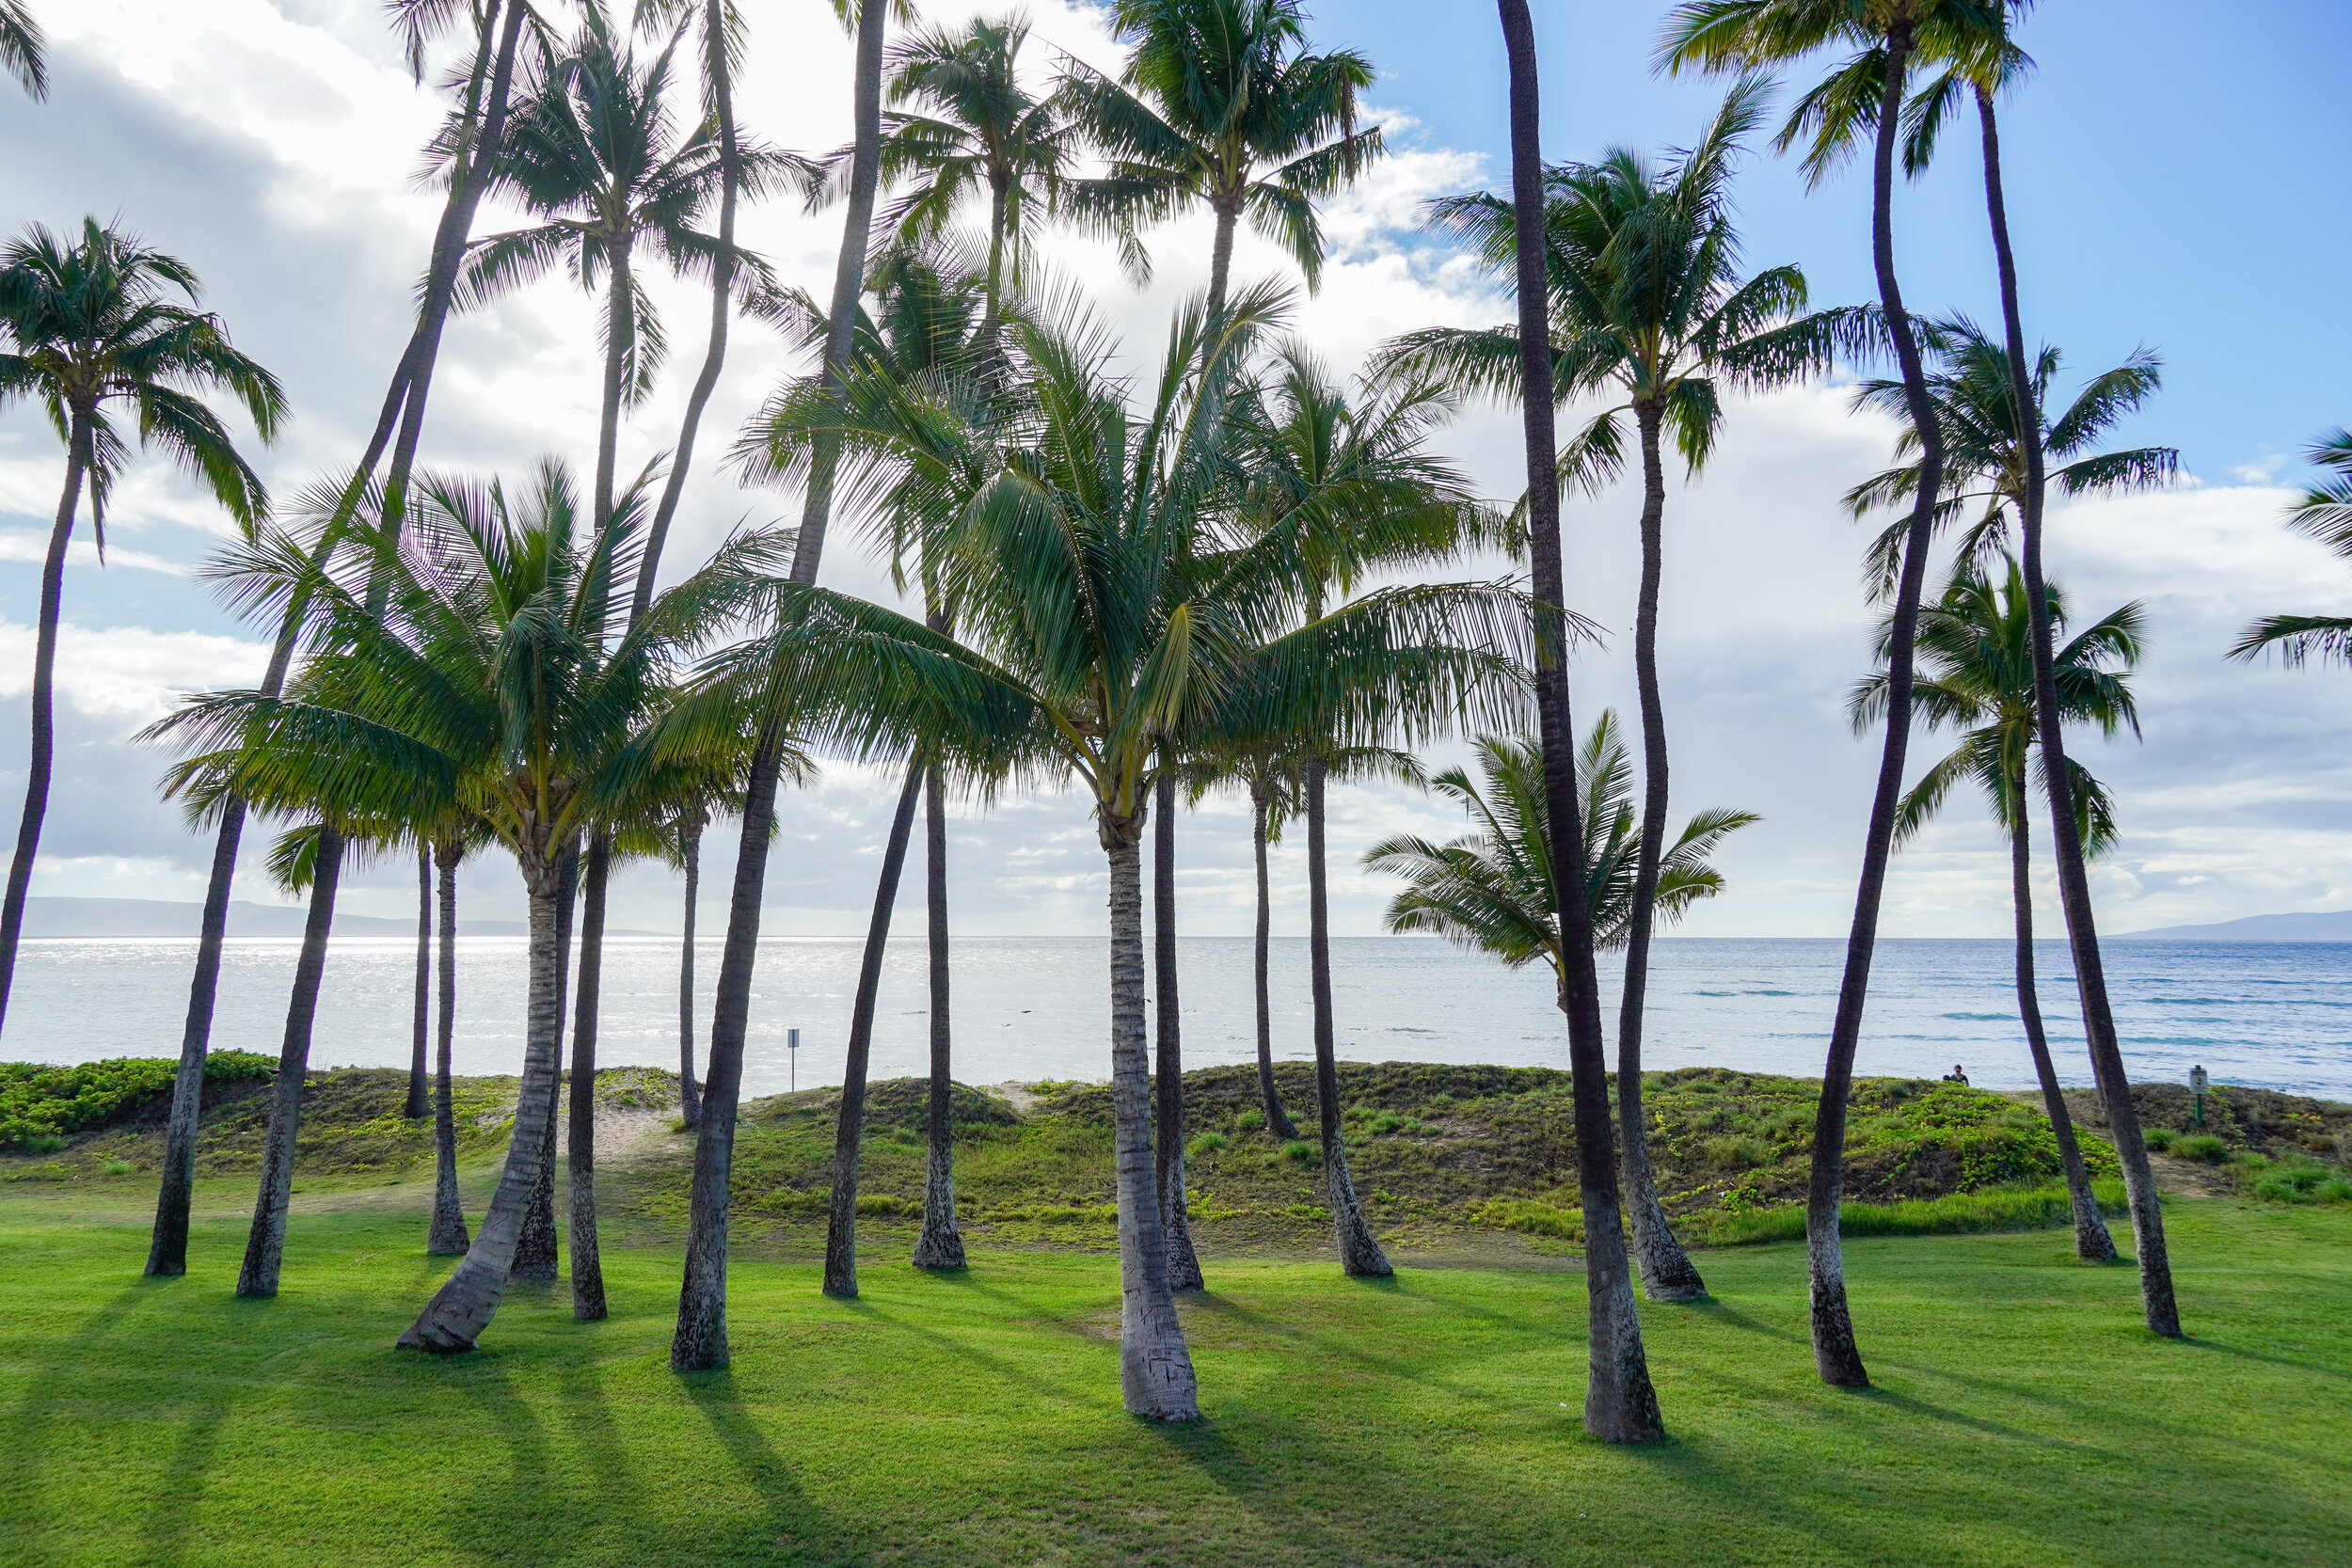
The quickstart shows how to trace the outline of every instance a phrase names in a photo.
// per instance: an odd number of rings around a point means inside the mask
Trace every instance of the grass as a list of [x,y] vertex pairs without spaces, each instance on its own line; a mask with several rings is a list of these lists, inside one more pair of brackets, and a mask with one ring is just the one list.
[[1705,1254],[1712,1302],[1644,1310],[1650,1359],[1673,1438],[1648,1450],[1613,1450],[1581,1435],[1582,1292],[1573,1274],[1407,1268],[1391,1284],[1346,1282],[1329,1263],[1207,1258],[1214,1295],[1184,1308],[1208,1418],[1183,1431],[1137,1424],[1117,1405],[1115,1264],[1099,1255],[980,1246],[964,1275],[916,1275],[898,1247],[867,1257],[858,1302],[823,1299],[812,1265],[745,1259],[734,1269],[732,1370],[683,1379],[665,1367],[679,1261],[669,1246],[610,1247],[611,1322],[574,1325],[565,1292],[518,1289],[474,1355],[437,1362],[389,1346],[446,1267],[421,1256],[428,1184],[318,1177],[301,1183],[280,1298],[243,1304],[229,1293],[244,1229],[242,1181],[205,1181],[187,1279],[142,1281],[145,1192],[129,1184],[18,1184],[0,1194],[0,1561],[31,1563],[1022,1564],[2126,1563],[2340,1562],[2352,1531],[2352,1210],[2177,1199],[2169,1222],[2188,1341],[2156,1341],[2138,1327],[2132,1272],[2074,1263],[2066,1231],[1852,1240],[1853,1307],[1878,1388],[1843,1394],[1817,1382],[1805,1342],[1803,1248],[1774,1244]]

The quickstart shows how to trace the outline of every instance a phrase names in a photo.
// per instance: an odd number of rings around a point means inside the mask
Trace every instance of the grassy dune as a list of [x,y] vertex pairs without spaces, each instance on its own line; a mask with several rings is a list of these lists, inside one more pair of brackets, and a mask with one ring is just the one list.
[[1710,1304],[1644,1310],[1671,1442],[1648,1451],[1611,1451],[1581,1434],[1581,1291],[1574,1274],[1408,1268],[1391,1285],[1346,1282],[1327,1264],[1212,1259],[1213,1296],[1184,1307],[1208,1418],[1186,1432],[1140,1426],[1117,1405],[1115,1264],[1086,1253],[979,1248],[966,1275],[925,1277],[878,1247],[855,1304],[823,1299],[812,1266],[748,1259],[734,1273],[734,1369],[684,1379],[665,1368],[678,1258],[665,1246],[609,1250],[613,1320],[575,1326],[564,1291],[517,1291],[476,1354],[445,1362],[392,1352],[391,1340],[445,1267],[421,1256],[426,1187],[315,1184],[297,1203],[282,1297],[245,1304],[229,1294],[242,1235],[239,1183],[207,1182],[187,1279],[140,1280],[145,1215],[100,1186],[14,1185],[0,1196],[0,1562],[281,1563],[2105,1563],[2341,1562],[2352,1530],[2352,1212],[2185,1198],[2171,1212],[2187,1342],[2158,1342],[2137,1329],[2131,1272],[2073,1263],[2062,1232],[1854,1241],[1854,1308],[1880,1387],[1847,1395],[1816,1382],[1805,1343],[1802,1248],[1776,1244],[1709,1254]]

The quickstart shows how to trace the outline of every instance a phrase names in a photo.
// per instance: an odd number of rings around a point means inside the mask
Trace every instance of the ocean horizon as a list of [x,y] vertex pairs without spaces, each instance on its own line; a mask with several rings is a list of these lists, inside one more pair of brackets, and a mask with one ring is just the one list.
[[[2105,948],[2119,1033],[2133,1079],[2181,1082],[2200,1064],[2217,1081],[2352,1101],[2352,943],[2128,941]],[[1567,1067],[1566,1038],[1547,969],[1510,970],[1429,937],[1335,938],[1332,946],[1339,1056],[1343,1059]],[[1842,939],[1664,937],[1654,944],[1644,1061],[1653,1070],[1703,1066],[1818,1077],[1844,962]],[[1102,937],[959,937],[951,966],[957,1078],[972,1083],[1108,1078],[1107,956]],[[1862,1075],[1939,1077],[1959,1066],[1980,1086],[2025,1089],[2034,1083],[2011,980],[2013,943],[2000,939],[1881,939],[1856,1069]],[[195,942],[187,938],[51,938],[24,943],[0,1059],[61,1063],[178,1053]],[[746,1050],[744,1093],[754,1096],[839,1082],[862,938],[762,938]],[[405,1066],[411,1050],[414,939],[339,936],[331,944],[310,1055],[312,1066]],[[609,938],[597,1053],[600,1065],[677,1066],[677,939]],[[1189,937],[1180,940],[1180,1000],[1188,1068],[1250,1061],[1256,1053],[1249,938]],[[515,937],[460,937],[455,1070],[482,1076],[520,1070],[525,942]],[[297,941],[234,937],[226,943],[213,1045],[277,1054]],[[891,941],[878,1006],[871,1070],[876,1080],[927,1070],[929,1037],[925,950],[920,934]],[[2062,1080],[2090,1081],[2066,943],[2037,943],[2042,1005]],[[1306,939],[1290,937],[1272,943],[1274,1048],[1278,1061],[1311,1057]],[[697,1063],[703,1058],[721,938],[697,942]],[[1603,957],[1604,1006],[1613,1039],[1619,972]],[[798,1060],[787,1046],[791,1028],[803,1031]]]

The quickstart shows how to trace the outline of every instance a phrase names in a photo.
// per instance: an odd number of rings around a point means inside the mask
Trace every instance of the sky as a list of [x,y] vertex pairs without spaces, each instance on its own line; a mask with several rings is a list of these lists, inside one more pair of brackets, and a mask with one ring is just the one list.
[[[2341,373],[2352,307],[2335,277],[2352,242],[2341,158],[2352,114],[2334,78],[2352,45],[2352,12],[2323,0],[2224,8],[2181,0],[2078,0],[2035,9],[2019,35],[2039,69],[2007,108],[2003,135],[2028,331],[2065,349],[2062,390],[2143,346],[2164,356],[2165,388],[2114,439],[2180,448],[2184,479],[2168,492],[2054,507],[2049,564],[2086,615],[2143,600],[2153,645],[2138,678],[2144,736],[2081,750],[2116,796],[2123,840],[2093,875],[2106,929],[2352,906],[2344,672],[2223,664],[2221,650],[2257,614],[2352,610],[2352,572],[2280,524],[2312,439],[2347,419]],[[116,219],[194,266],[236,341],[284,379],[295,417],[275,447],[247,449],[280,497],[354,460],[384,392],[440,203],[413,179],[440,103],[411,81],[375,0],[34,0],[53,44],[48,101],[0,88],[0,225]],[[1836,498],[1889,460],[1895,427],[1851,409],[1849,375],[1731,404],[1718,453],[1695,481],[1670,470],[1661,641],[1677,814],[1724,804],[1762,814],[1719,853],[1728,890],[1684,923],[1692,935],[1833,936],[1848,922],[1877,749],[1845,725],[1843,694],[1867,663],[1871,615],[1856,585],[1861,535]],[[195,574],[230,524],[161,460],[141,461],[118,491],[103,568],[83,530],[66,579],[57,774],[34,893],[199,899],[211,845],[156,794],[166,756],[129,738],[190,690],[255,682],[268,633],[227,615]],[[1505,319],[1495,279],[1417,228],[1425,199],[1506,182],[1502,49],[1491,9],[1390,0],[1328,0],[1311,8],[1315,43],[1366,52],[1392,152],[1325,212],[1334,251],[1319,293],[1294,302],[1294,331],[1342,371],[1397,331]],[[439,469],[515,473],[548,452],[587,463],[599,364],[590,301],[559,276],[452,325],[432,395],[423,460]],[[1539,6],[1546,157],[1588,158],[1615,144],[1661,152],[1696,136],[1724,84],[1658,75],[1650,59],[1663,3]],[[1075,797],[1046,794],[959,809],[950,838],[955,927],[970,934],[1099,932],[1105,884],[1092,829]],[[764,928],[808,935],[862,930],[896,780],[838,763],[785,801]],[[21,800],[37,571],[62,477],[63,451],[37,407],[0,408],[0,811]],[[1741,162],[1737,198],[1750,264],[1802,263],[1819,305],[1870,298],[1867,181],[1853,168],[1814,191],[1765,145]],[[849,43],[818,0],[760,0],[738,104],[746,130],[775,145],[819,153],[849,135]],[[1897,248],[1910,307],[1998,321],[1975,137],[1964,128],[1897,204]],[[1895,863],[1882,929],[1892,936],[1993,936],[2009,929],[2006,848],[1975,800],[1960,800]],[[685,572],[738,521],[797,517],[798,497],[742,486],[711,457],[799,359],[766,328],[739,324],[663,575]],[[1635,494],[1620,489],[1569,506],[1565,545],[1570,601],[1610,634],[1574,671],[1580,717],[1630,705]],[[1176,303],[1205,283],[1209,227],[1189,219],[1153,230],[1154,285],[1131,290],[1104,245],[1057,231],[1043,253],[1120,332],[1133,371],[1152,368]],[[1362,847],[1401,829],[1444,838],[1460,820],[1429,798],[1388,786],[1334,792],[1334,927],[1369,935],[1393,888],[1356,866]],[[1244,935],[1253,918],[1246,803],[1213,800],[1179,825],[1184,928]],[[675,348],[662,384],[623,435],[626,469],[666,450],[702,348],[704,308],[691,288],[656,284]],[[787,281],[824,291],[840,221],[779,200],[748,211],[741,234]],[[1474,405],[1441,439],[1486,493],[1507,499],[1524,486],[1515,412]],[[1072,0],[1035,0],[1028,60],[1041,79],[1064,51],[1104,67],[1118,61],[1098,10]],[[674,930],[679,894],[658,865],[615,875],[614,924]],[[345,875],[347,908],[391,915],[414,907],[414,869],[381,863]],[[513,867],[484,860],[463,884],[468,915],[513,918],[521,905]],[[824,565],[830,586],[888,599],[885,572],[839,530]],[[1276,851],[1278,929],[1304,931],[1303,848]],[[1293,278],[1275,250],[1246,237],[1236,276]],[[273,900],[251,830],[238,895]],[[734,835],[710,836],[707,885],[724,888]]]

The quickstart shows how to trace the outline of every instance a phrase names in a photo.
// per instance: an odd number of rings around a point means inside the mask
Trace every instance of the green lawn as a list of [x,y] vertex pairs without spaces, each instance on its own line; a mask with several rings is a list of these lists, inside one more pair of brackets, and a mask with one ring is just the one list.
[[188,1279],[142,1281],[144,1185],[0,1195],[0,1561],[30,1563],[2344,1563],[2352,1555],[2352,1212],[2180,1200],[2170,1220],[2189,1342],[2162,1343],[2138,1329],[2131,1272],[2074,1265],[2065,1231],[1850,1242],[1855,1310],[1879,1388],[1850,1395],[1817,1383],[1804,1338],[1802,1248],[1787,1244],[1702,1254],[1715,1301],[1644,1312],[1671,1442],[1646,1450],[1610,1450],[1581,1434],[1582,1284],[1575,1274],[1409,1269],[1390,1285],[1345,1282],[1329,1264],[1208,1260],[1215,1295],[1185,1309],[1207,1418],[1192,1430],[1151,1429],[1121,1415],[1116,1395],[1116,1264],[1096,1255],[980,1250],[967,1276],[928,1278],[877,1254],[856,1304],[823,1300],[811,1265],[743,1260],[735,1270],[733,1370],[689,1380],[665,1367],[678,1259],[670,1248],[608,1252],[614,1319],[575,1326],[565,1292],[518,1291],[473,1356],[437,1362],[389,1348],[442,1269],[421,1257],[422,1185],[332,1195],[295,1214],[281,1298],[253,1305],[229,1295],[243,1233],[230,1184],[209,1182]]

